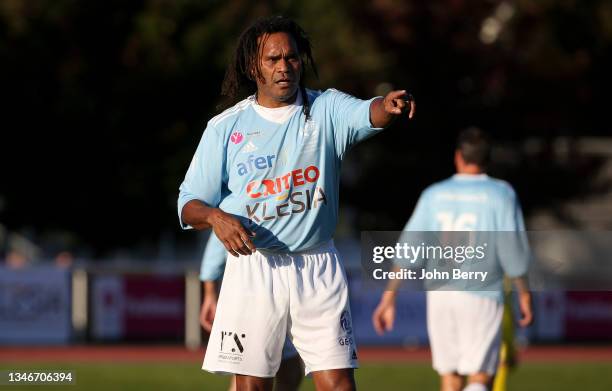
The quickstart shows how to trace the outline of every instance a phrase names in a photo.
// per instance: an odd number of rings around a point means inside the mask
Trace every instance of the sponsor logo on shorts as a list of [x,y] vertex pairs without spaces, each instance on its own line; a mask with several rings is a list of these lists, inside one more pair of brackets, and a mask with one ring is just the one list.
[[344,336],[346,337],[340,337],[338,340],[339,345],[344,346],[349,346],[353,345],[353,339],[352,337],[348,337]]
[[348,334],[352,334],[352,328],[350,315],[348,311],[349,310],[345,310],[341,313],[340,320],[340,325],[343,330]]
[[220,349],[219,353],[218,358],[221,361],[233,363],[238,363],[243,360],[242,356],[245,350],[246,334],[229,331],[221,331],[221,336]]

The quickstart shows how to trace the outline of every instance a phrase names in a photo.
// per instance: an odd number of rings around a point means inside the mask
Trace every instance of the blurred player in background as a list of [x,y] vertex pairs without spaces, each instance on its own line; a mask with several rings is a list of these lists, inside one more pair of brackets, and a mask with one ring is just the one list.
[[[228,253],[222,243],[212,234],[209,238],[202,260],[200,272],[200,279],[203,283],[203,301],[200,314],[200,323],[205,330],[210,333],[215,315],[216,311],[218,294],[218,284],[221,280]],[[286,338],[282,352],[282,360],[274,381],[274,391],[297,391],[302,380],[303,376],[303,366],[298,354],[290,340]],[[235,377],[233,377],[228,391],[235,391],[236,388]]]
[[[497,291],[427,291],[427,321],[434,369],[441,375],[441,390],[446,391],[490,391],[498,364],[500,346],[501,324],[504,310],[502,288]],[[470,128],[460,133],[454,159],[457,173],[453,177],[430,186],[422,194],[404,231],[524,231],[523,216],[517,197],[510,184],[487,176],[486,169],[490,152],[490,144],[487,136],[480,129]],[[532,323],[532,306],[526,278],[528,263],[526,258],[514,257],[494,257],[504,274],[511,278],[517,290],[521,314],[520,325],[524,327]],[[392,329],[395,315],[396,282],[390,283],[373,315],[373,324],[379,334]]]
[[[281,346],[288,335],[299,353],[318,390],[355,390],[353,367],[357,368],[357,353],[352,331],[346,275],[332,239],[337,224],[340,170],[343,158],[352,146],[382,130],[405,112],[412,118],[415,107],[405,91],[392,91],[384,97],[361,100],[333,89],[319,92],[306,89],[303,75],[308,64],[316,74],[310,43],[303,29],[292,20],[282,17],[270,17],[256,22],[241,35],[233,60],[228,67],[221,93],[234,103],[242,92],[254,94],[210,120],[180,188],[178,211],[182,228],[212,229],[229,253],[215,317],[202,368],[214,373],[235,373],[237,389],[270,390],[281,360]],[[351,344],[338,343],[346,338]]]

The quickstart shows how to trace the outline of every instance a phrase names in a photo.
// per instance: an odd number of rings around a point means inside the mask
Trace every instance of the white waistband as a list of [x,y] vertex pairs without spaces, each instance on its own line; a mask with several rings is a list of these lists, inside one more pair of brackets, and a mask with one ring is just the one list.
[[300,251],[291,252],[275,251],[271,251],[267,249],[257,249],[256,251],[260,253],[263,257],[280,256],[292,256],[309,255],[318,254],[330,251],[336,251],[333,239],[330,240],[321,244],[316,245],[308,249]]

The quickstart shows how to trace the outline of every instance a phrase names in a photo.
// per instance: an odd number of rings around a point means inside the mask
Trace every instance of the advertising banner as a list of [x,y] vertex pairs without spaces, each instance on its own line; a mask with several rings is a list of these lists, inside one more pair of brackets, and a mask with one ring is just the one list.
[[375,331],[372,324],[372,315],[379,302],[384,290],[364,282],[360,275],[349,279],[351,307],[351,312],[357,343],[361,345],[426,345],[428,342],[426,322],[426,292],[399,291],[396,301],[396,317],[393,331],[386,333],[380,337]]
[[33,267],[16,270],[0,267],[0,344],[56,344],[67,343],[71,336],[71,286],[70,271],[53,267]]
[[566,308],[564,312],[565,324],[565,338],[568,340],[612,340],[612,292],[601,292],[566,292],[565,304]]
[[92,284],[92,323],[91,327],[92,335],[95,339],[134,340],[177,340],[183,338],[185,325],[185,280],[183,275],[139,274],[127,274],[125,275],[102,275],[94,276]]

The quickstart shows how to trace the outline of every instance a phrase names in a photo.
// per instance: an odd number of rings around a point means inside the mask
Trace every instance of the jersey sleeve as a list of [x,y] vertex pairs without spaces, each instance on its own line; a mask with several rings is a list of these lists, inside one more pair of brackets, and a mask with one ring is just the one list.
[[354,145],[361,141],[366,139],[383,130],[383,128],[376,128],[372,127],[370,116],[370,105],[375,98],[368,100],[362,100],[333,89],[327,90],[330,95],[327,104],[330,105],[328,112],[333,113],[332,120],[334,127],[335,145],[337,156],[342,158],[347,151]]
[[504,195],[500,197],[501,202],[497,209],[499,213],[498,218],[498,230],[503,231],[524,231],[525,229],[522,211],[518,198],[514,190],[509,185]]
[[220,280],[222,276],[227,258],[227,250],[214,233],[210,234],[204,253],[202,257],[200,272],[200,280],[205,281]]
[[429,231],[432,227],[431,223],[432,219],[428,205],[429,203],[429,193],[427,190],[422,193],[410,218],[406,224],[403,230],[406,231]]
[[179,187],[178,206],[178,211],[179,221],[183,229],[193,228],[183,222],[181,216],[183,207],[191,200],[199,200],[211,207],[218,207],[222,199],[222,195],[223,183],[225,175],[224,171],[225,163],[225,144],[214,127],[209,124],[203,135],[192,160],[183,182]]
[[531,256],[530,250],[526,234],[522,210],[517,196],[513,189],[509,188],[507,194],[501,198],[502,202],[499,206],[499,226],[497,243],[498,243],[499,258],[502,268],[507,276],[513,278],[521,276],[527,273]]

